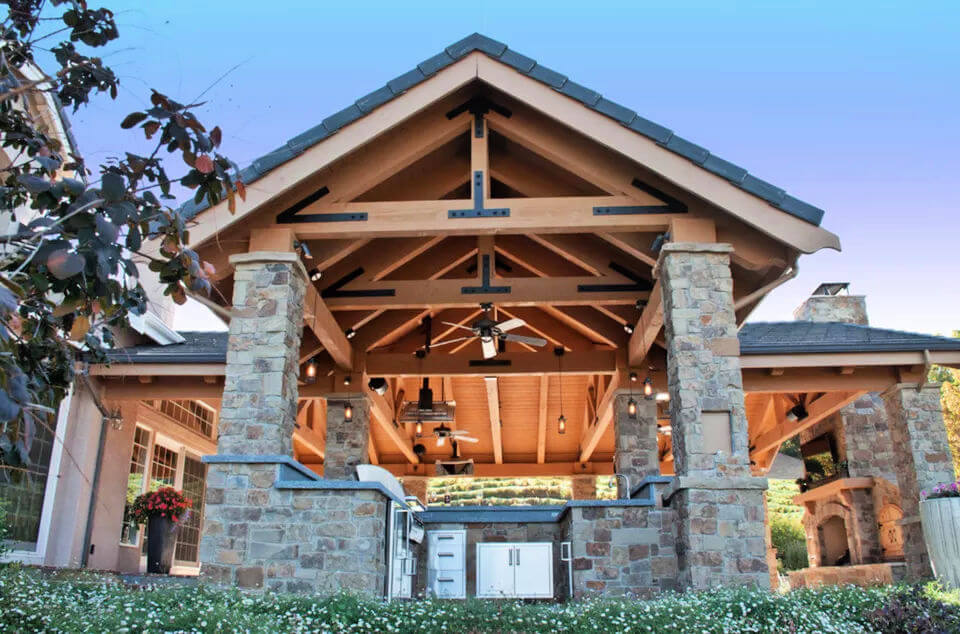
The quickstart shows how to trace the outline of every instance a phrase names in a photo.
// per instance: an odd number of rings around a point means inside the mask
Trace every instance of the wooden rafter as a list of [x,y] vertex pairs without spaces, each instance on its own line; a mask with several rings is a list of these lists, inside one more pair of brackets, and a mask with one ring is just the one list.
[[495,464],[503,464],[502,430],[500,420],[499,393],[497,377],[485,377],[484,380],[486,391],[491,433],[491,439]]
[[324,301],[312,285],[307,284],[304,299],[304,315],[307,324],[338,366],[345,369],[352,369],[353,362],[352,357],[353,351],[349,341],[334,318]]
[[413,451],[410,439],[401,434],[399,430],[393,425],[394,416],[391,403],[383,396],[369,389],[366,379],[363,386],[364,392],[370,402],[371,408],[371,414],[374,420],[386,434],[393,444],[407,459],[411,464],[419,464],[419,459]]
[[643,362],[654,343],[663,325],[664,318],[663,314],[661,281],[657,280],[649,296],[647,303],[642,312],[628,343],[628,362],[630,366],[639,366]]
[[614,412],[614,399],[616,391],[620,386],[620,373],[615,373],[611,378],[602,397],[597,405],[597,421],[590,429],[582,445],[579,461],[584,464],[589,461],[599,442],[613,418]]
[[594,342],[615,347],[620,347],[626,344],[627,336],[623,328],[604,314],[600,313],[593,306],[543,306],[542,310],[556,319],[566,324]]
[[555,346],[562,346],[568,350],[589,350],[594,348],[594,342],[563,322],[557,320],[548,313],[537,308],[517,307],[500,307],[500,311],[509,318],[517,318],[522,319],[527,323],[527,327],[538,336],[545,338]]
[[794,422],[784,419],[778,422],[774,428],[761,435],[753,444],[752,454],[762,455],[780,444],[784,441],[811,427],[820,421],[838,411],[848,404],[856,400],[866,393],[865,391],[856,391],[852,392],[833,392],[827,393],[814,401],[806,405],[808,416],[801,420]]

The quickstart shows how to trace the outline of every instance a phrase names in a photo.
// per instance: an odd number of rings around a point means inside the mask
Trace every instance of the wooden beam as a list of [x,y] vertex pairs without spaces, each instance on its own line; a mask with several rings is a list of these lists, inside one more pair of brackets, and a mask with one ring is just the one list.
[[598,248],[599,244],[593,244],[587,241],[583,235],[529,235],[529,238],[569,260],[585,270],[596,276],[620,277],[624,282],[629,281],[626,277],[611,270],[610,266],[612,259],[611,254]]
[[[560,477],[575,475],[613,475],[613,461],[604,461],[582,465],[576,462],[524,463],[475,463],[473,476],[457,476],[462,478],[479,477]],[[381,463],[381,467],[400,477],[423,477],[422,469],[417,472],[408,464],[388,464]]]
[[444,236],[429,236],[390,240],[386,239],[370,241],[364,248],[357,251],[350,257],[342,260],[325,273],[318,287],[325,290],[359,269],[363,273],[354,281],[363,283],[384,278],[440,242]]
[[436,235],[452,235],[580,233],[623,230],[666,231],[671,220],[681,214],[670,213],[637,215],[593,215],[593,207],[633,206],[644,203],[635,196],[575,196],[544,198],[490,198],[485,201],[486,208],[508,208],[510,216],[449,218],[449,210],[472,209],[472,200],[441,200],[331,203],[322,199],[304,209],[302,214],[353,213],[367,213],[367,221],[299,222],[293,225],[299,239],[342,238],[406,237]]
[[617,372],[612,376],[604,394],[597,406],[597,421],[588,432],[585,440],[582,446],[579,461],[583,463],[589,462],[590,458],[595,450],[607,428],[613,420],[614,411],[614,399],[616,391],[621,387],[621,373]]
[[306,243],[313,258],[308,263],[308,268],[316,268],[322,271],[326,271],[343,259],[348,257],[369,243],[367,239],[335,239],[331,240],[318,240]]
[[595,342],[619,348],[624,346],[627,342],[627,335],[622,326],[591,306],[542,306],[543,311],[569,326]]
[[[510,286],[510,292],[501,292],[495,288],[486,291],[480,288],[475,279],[403,280],[386,280],[349,287],[352,292],[349,296],[328,296],[325,300],[327,306],[336,310],[394,309],[426,308],[439,309],[478,305],[483,302],[491,302],[501,307],[516,306],[533,306],[546,303],[557,305],[592,305],[598,303],[632,305],[638,298],[647,299],[651,292],[630,290],[621,277],[566,277],[562,278],[513,278],[497,280],[496,286]],[[588,291],[580,289],[585,285],[594,288],[605,285],[616,285],[612,287]],[[477,289],[465,293],[464,288]],[[356,291],[366,292],[358,296]]]
[[498,381],[497,377],[485,377],[484,381],[486,389],[488,410],[491,429],[491,438],[495,464],[503,464],[503,453],[499,404],[499,400]]
[[629,255],[651,267],[655,267],[657,262],[656,255],[649,249],[656,234],[629,232],[621,232],[617,233],[601,232],[598,236]]
[[377,450],[375,444],[374,436],[371,430],[369,435],[368,442],[368,459],[370,464],[375,465],[379,465],[379,458]]
[[537,439],[537,464],[545,464],[546,435],[547,411],[549,384],[549,377],[543,374],[539,381],[539,399],[538,416]]
[[899,382],[915,382],[922,379],[922,370],[918,372],[900,372],[894,367],[864,367],[858,369],[856,373],[851,375],[842,375],[833,368],[790,368],[781,375],[770,375],[768,369],[760,368],[748,368],[742,370],[744,390],[750,392],[782,393],[856,391],[882,391]]
[[199,377],[168,377],[157,377],[151,384],[142,384],[135,380],[108,380],[103,383],[104,388],[103,399],[120,401],[129,400],[181,399],[195,399],[200,400],[221,398],[223,393],[223,382],[219,380],[213,384],[205,382]]
[[642,364],[655,341],[663,325],[664,320],[663,309],[663,301],[661,281],[658,279],[648,297],[648,301],[641,314],[628,343],[628,362],[630,366],[638,366]]
[[351,369],[353,364],[353,352],[349,341],[323,300],[313,285],[307,283],[304,299],[304,316],[307,324],[338,366],[344,369]]
[[501,308],[500,312],[510,318],[517,318],[522,319],[527,323],[527,327],[537,335],[546,339],[552,344],[562,346],[567,350],[590,350],[595,348],[594,342],[569,326],[563,321],[558,321],[549,313],[538,308],[516,307]]
[[407,310],[393,310],[385,311],[378,317],[360,329],[354,339],[354,346],[358,351],[365,352],[379,347],[388,345],[410,332],[429,311],[425,309],[411,309]]
[[407,459],[411,464],[419,464],[419,459],[413,451],[410,439],[404,436],[393,424],[394,417],[392,408],[387,399],[368,388],[366,377],[363,379],[363,390],[370,402],[370,410],[375,422],[379,425],[381,429],[389,438],[393,444]]
[[110,365],[100,364],[89,365],[89,372],[91,376],[180,376],[212,377],[225,375],[226,364],[222,363],[114,363]]
[[395,279],[417,280],[422,279],[439,279],[477,253],[477,239],[472,236],[452,236],[444,239],[438,244],[401,267],[396,269],[389,277]]
[[761,455],[779,445],[786,440],[811,427],[861,397],[867,391],[855,391],[853,392],[836,392],[826,393],[818,399],[806,405],[808,416],[801,420],[794,422],[785,419],[779,422],[774,428],[760,436],[753,444],[751,455],[756,454]]
[[[525,375],[538,376],[555,374],[557,370],[556,356],[550,351],[535,352],[510,352],[499,354],[489,362],[482,360],[479,355],[474,359],[467,355],[430,354],[420,362],[410,354],[394,353],[371,353],[366,356],[366,371],[370,376],[398,377],[443,376],[448,375],[485,377],[490,376]],[[616,370],[616,351],[610,350],[569,351],[563,356],[563,375],[613,374]]]

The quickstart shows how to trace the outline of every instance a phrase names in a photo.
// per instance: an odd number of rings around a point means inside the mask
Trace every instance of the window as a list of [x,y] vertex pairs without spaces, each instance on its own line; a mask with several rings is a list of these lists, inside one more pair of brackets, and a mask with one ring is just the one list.
[[135,498],[144,492],[149,442],[149,432],[145,429],[138,426],[135,431],[133,449],[129,471],[123,522],[123,527],[121,535],[121,544],[136,545],[138,541],[140,526],[130,522],[129,512]]
[[154,409],[164,414],[181,426],[213,440],[216,415],[214,410],[197,401],[189,400],[153,400],[143,402]]
[[176,483],[176,477],[178,458],[177,452],[156,442],[154,449],[151,470],[149,490],[153,491],[163,487],[174,487]]
[[27,449],[29,460],[22,464],[6,464],[0,456],[0,499],[6,506],[6,521],[10,531],[9,539],[13,550],[36,551],[46,486],[53,446],[56,418],[52,416],[45,420],[38,419],[34,426],[33,438]]
[[206,465],[191,456],[185,456],[183,470],[183,492],[193,503],[191,510],[181,523],[176,547],[175,560],[187,562],[197,562],[205,488]]

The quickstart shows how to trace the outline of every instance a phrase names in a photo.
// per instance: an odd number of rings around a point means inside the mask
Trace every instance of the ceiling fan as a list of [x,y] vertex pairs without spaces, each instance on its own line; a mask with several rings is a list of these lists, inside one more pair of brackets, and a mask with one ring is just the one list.
[[495,357],[500,349],[499,344],[507,341],[541,347],[546,345],[547,341],[541,338],[512,334],[509,331],[526,326],[526,321],[516,318],[497,323],[490,318],[490,312],[494,306],[488,302],[480,305],[485,314],[470,327],[451,322],[442,322],[447,325],[469,331],[472,335],[447,340],[436,343],[430,344],[429,348],[480,338],[484,360]]
[[432,432],[437,439],[437,447],[443,446],[449,437],[454,447],[457,441],[463,441],[473,443],[479,442],[479,440],[469,436],[467,430],[454,430],[441,423],[434,428]]

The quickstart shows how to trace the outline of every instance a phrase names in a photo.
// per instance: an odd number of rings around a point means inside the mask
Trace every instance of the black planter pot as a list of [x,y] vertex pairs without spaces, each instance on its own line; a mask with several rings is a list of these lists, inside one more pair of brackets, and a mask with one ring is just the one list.
[[147,573],[168,574],[171,568],[178,534],[178,525],[169,518],[158,516],[151,516],[148,521],[147,528]]

